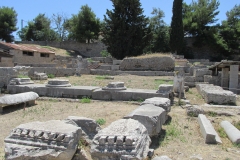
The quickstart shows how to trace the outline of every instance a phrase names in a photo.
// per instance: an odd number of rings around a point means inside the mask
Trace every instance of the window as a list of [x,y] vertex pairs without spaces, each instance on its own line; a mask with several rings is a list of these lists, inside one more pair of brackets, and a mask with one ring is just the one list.
[[27,51],[23,51],[23,56],[34,56],[34,53],[32,52]]
[[49,54],[45,53],[41,53],[40,56],[41,57],[49,57]]

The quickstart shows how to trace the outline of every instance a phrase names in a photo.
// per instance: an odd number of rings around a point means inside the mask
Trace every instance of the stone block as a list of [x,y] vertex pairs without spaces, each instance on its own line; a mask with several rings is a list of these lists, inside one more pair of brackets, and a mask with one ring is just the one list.
[[151,160],[173,160],[167,156],[161,156],[159,157],[155,157]]
[[111,65],[107,65],[103,64],[105,65],[101,65],[97,68],[100,69],[107,70],[111,70],[112,68],[112,66]]
[[112,65],[111,68],[111,70],[119,70],[120,68],[120,66],[118,65]]
[[30,80],[32,79],[29,78],[14,78],[10,80],[9,85],[22,85],[33,84],[34,82]]
[[149,136],[151,137],[153,136],[157,136],[161,131],[162,125],[165,123],[167,115],[166,111],[162,108],[156,106],[152,104],[146,104],[139,106],[139,107],[126,116],[123,117],[126,119],[134,119],[138,121],[144,125],[147,128]]
[[228,136],[228,137],[231,141],[231,142],[236,144],[240,144],[240,131],[234,126],[229,122],[227,121],[222,121],[220,124],[221,126],[224,130]]
[[158,93],[168,93],[173,92],[173,85],[167,84],[161,84],[160,83],[159,88],[157,92]]
[[196,81],[196,77],[194,76],[185,76],[185,82],[195,82]]
[[6,159],[24,159],[28,160],[33,159],[41,160],[42,159],[55,159],[62,160],[71,159],[75,153],[78,146],[78,143],[81,137],[81,128],[73,125],[72,124],[68,124],[63,121],[57,120],[53,120],[49,121],[43,122],[36,121],[38,122],[32,122],[20,125],[14,129],[12,131],[9,136],[5,138],[4,143],[5,141],[5,155]]
[[150,70],[151,71],[173,71],[175,66],[175,64],[173,58],[169,56],[162,56],[164,57],[159,57],[141,58],[137,58],[133,57],[129,58],[124,58],[120,65],[120,70],[127,71],[140,71],[138,70],[142,71],[142,70],[146,71]]
[[141,103],[142,104],[140,105],[151,104],[155,106],[163,108],[167,113],[171,111],[171,104],[170,99],[166,98],[156,97],[151,98],[145,99],[145,101]]
[[120,65],[122,61],[123,60],[113,60],[113,65]]
[[48,84],[46,84],[46,87],[69,87],[72,85],[68,82],[70,81],[66,79],[50,79],[49,81],[48,79]]
[[72,116],[68,116],[66,120],[71,120],[75,122],[78,126],[79,127],[81,127],[82,131],[87,135],[89,139],[93,139],[93,137],[97,134],[100,129],[101,131],[101,127],[97,124],[95,120],[88,118],[84,117]]
[[222,143],[221,139],[220,138],[214,128],[210,122],[206,117],[205,115],[201,114],[199,114],[198,117],[198,122],[200,126],[200,130],[202,134],[205,141],[205,143],[214,144],[218,143]]
[[146,158],[148,153],[149,147],[151,140],[148,134],[148,132],[144,125],[137,121],[132,119],[121,119],[114,122],[113,122],[107,127],[99,131],[97,135],[96,134],[91,145],[91,153],[93,160],[117,160],[125,158],[133,158],[136,160],[140,160]]
[[212,73],[212,71],[207,68],[199,68],[201,69],[198,68],[196,69],[194,69],[193,76],[198,77],[203,77],[205,75],[211,75]]
[[187,115],[189,116],[198,117],[199,114],[204,114],[204,110],[202,109],[203,108],[197,105],[194,105],[187,108]]

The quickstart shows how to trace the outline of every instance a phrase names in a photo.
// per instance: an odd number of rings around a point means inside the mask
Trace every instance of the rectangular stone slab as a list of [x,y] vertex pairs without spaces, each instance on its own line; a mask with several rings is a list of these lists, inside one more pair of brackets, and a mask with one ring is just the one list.
[[167,115],[166,111],[162,108],[155,106],[152,104],[146,104],[139,106],[139,107],[126,116],[123,117],[126,119],[134,119],[140,122],[141,123],[147,128],[149,136],[154,136],[158,135],[161,131],[162,125],[165,123],[166,119],[166,115]]
[[206,117],[205,115],[201,114],[199,114],[198,117],[198,122],[200,126],[200,130],[204,138],[206,144],[207,143],[214,144],[218,143],[222,143],[221,139],[220,138],[214,128],[210,122]]

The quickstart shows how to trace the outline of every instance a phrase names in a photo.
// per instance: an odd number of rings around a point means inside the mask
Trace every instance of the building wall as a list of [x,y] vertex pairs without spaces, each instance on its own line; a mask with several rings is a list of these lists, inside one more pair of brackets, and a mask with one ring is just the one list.
[[8,57],[1,57],[0,67],[13,67],[14,66],[13,59],[14,58]]
[[101,57],[100,51],[101,52],[102,50],[106,50],[106,46],[101,42],[90,43],[90,44],[85,43],[81,43],[73,41],[54,42],[38,41],[17,41],[14,43],[21,44],[35,44],[44,46],[48,46],[65,49],[68,50],[73,50],[79,52],[79,54],[85,57]]
[[49,57],[41,57],[41,53],[37,52],[35,52],[34,51],[33,56],[23,55],[23,51],[19,50],[10,50],[10,54],[14,56],[13,59],[13,63],[16,64],[34,64],[39,63],[37,64],[42,63],[40,64],[44,63],[48,63],[52,62],[55,57],[55,54],[49,54]]

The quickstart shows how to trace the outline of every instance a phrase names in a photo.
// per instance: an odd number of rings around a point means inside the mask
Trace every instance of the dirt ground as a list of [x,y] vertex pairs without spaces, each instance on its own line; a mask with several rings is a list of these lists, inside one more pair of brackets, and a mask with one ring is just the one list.
[[[237,146],[232,144],[225,134],[221,131],[220,122],[223,120],[228,120],[231,122],[240,122],[240,117],[238,114],[240,110],[234,109],[221,109],[222,110],[234,113],[234,116],[219,116],[210,111],[206,116],[212,123],[216,130],[219,134],[223,143],[218,145],[213,145],[205,144],[198,125],[196,117],[191,117],[187,116],[185,108],[176,104],[173,105],[167,122],[163,126],[160,136],[152,138],[151,148],[155,149],[153,157],[157,156],[166,155],[174,160],[202,159],[207,160],[240,160],[240,148]],[[28,107],[24,110],[21,106],[4,107],[3,113],[0,117],[0,159],[4,159],[4,139],[10,132],[14,128],[20,124],[35,121],[45,121],[55,119],[64,119],[70,116],[81,116],[96,119],[103,119],[107,122],[100,127],[104,128],[112,122],[121,118],[132,111],[139,106],[140,102],[128,101],[130,102],[110,101],[99,101],[93,100],[89,103],[81,103],[79,99],[71,103],[65,99],[48,98],[43,101],[41,97],[34,106]],[[107,76],[83,75],[80,77],[61,77],[69,80],[72,85],[97,86],[106,86],[111,81],[123,81],[128,88],[151,89],[157,89],[159,84],[164,83],[172,83],[170,80],[174,77],[148,77],[125,75],[115,76],[114,80],[104,79]],[[186,94],[187,99],[190,100],[191,104],[196,104],[200,105],[204,104],[204,101],[198,93],[196,88],[191,88]],[[45,81],[35,81],[35,83],[45,83]],[[215,111],[220,109],[208,109],[209,110]],[[238,96],[238,106],[240,101]],[[176,97],[174,101],[178,101]]]

